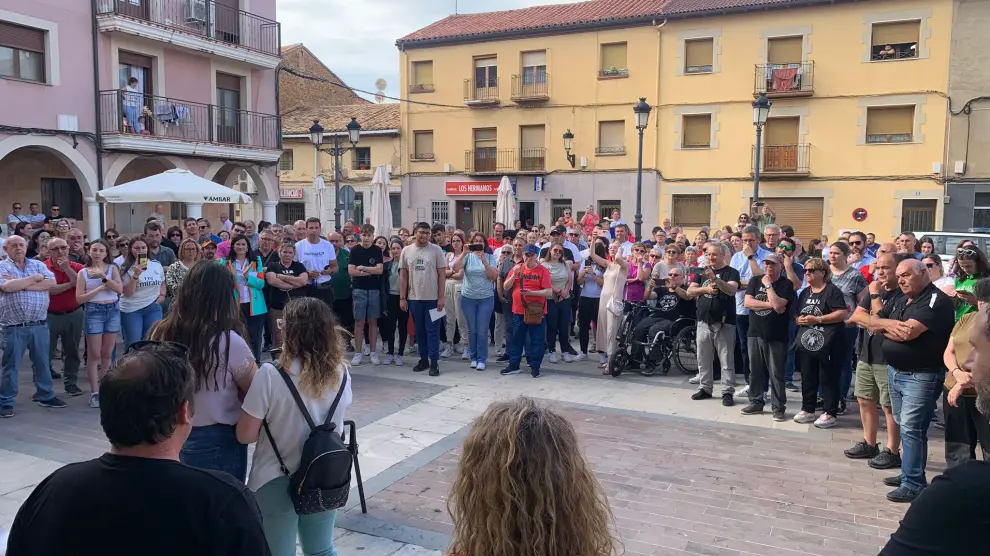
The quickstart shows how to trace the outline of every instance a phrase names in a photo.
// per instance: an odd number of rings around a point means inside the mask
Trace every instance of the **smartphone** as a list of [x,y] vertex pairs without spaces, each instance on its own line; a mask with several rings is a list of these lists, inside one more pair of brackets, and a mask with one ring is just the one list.
[[475,251],[475,252],[484,250],[484,246],[482,245],[476,244],[472,244],[468,247],[470,251]]
[[758,201],[753,203],[753,206],[759,208],[764,206],[765,204],[764,202]]
[[148,261],[148,257],[145,255],[138,255],[137,258],[137,264],[141,265],[142,266],[146,266]]

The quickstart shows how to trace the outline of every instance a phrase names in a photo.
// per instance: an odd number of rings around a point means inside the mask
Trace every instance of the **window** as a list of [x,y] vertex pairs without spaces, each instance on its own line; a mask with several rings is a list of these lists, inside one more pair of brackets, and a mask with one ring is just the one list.
[[973,224],[971,225],[975,228],[990,228],[990,193],[981,193],[977,192],[975,196]]
[[871,60],[885,60],[911,58],[917,58],[921,21],[906,21],[904,22],[878,23],[872,25]]
[[546,64],[546,50],[542,51],[526,52],[522,53],[522,69],[523,81],[524,85],[542,84],[546,83],[546,75],[547,71]]
[[902,203],[902,211],[901,230],[908,231],[935,231],[935,221],[938,199],[905,199]]
[[277,221],[286,224],[291,224],[298,220],[305,220],[307,216],[306,215],[305,204],[301,202],[290,202],[280,201],[277,206]]
[[434,150],[434,140],[433,131],[414,131],[414,151],[413,160],[427,161],[431,161],[435,159]]
[[621,43],[605,44],[601,45],[601,50],[599,76],[603,77],[610,76],[623,76],[628,75],[627,60],[627,43],[623,42]]
[[685,73],[711,73],[713,70],[714,56],[714,38],[685,40]]
[[695,115],[687,115],[683,116],[682,137],[682,148],[688,149],[693,148],[709,148],[711,143],[711,114],[699,114]]
[[371,168],[371,147],[355,147],[352,151],[352,170],[366,170]]
[[77,180],[73,179],[65,179],[43,178],[41,182],[42,206],[44,213],[48,215],[51,205],[58,205],[60,209],[60,215],[64,218],[71,218],[79,220],[84,219],[82,196]]
[[[556,223],[558,219],[562,217],[565,211],[572,209],[572,199],[553,199],[551,206],[552,221]],[[572,211],[572,217],[575,215]]]
[[473,169],[478,172],[493,171],[497,170],[497,129],[474,129],[474,152]]
[[519,171],[540,171],[545,169],[545,125],[536,125],[534,126],[520,126],[520,142]]
[[772,38],[768,39],[767,62],[773,65],[780,65],[801,64],[803,57],[803,36],[796,36],[794,37],[786,37]]
[[711,218],[711,195],[697,194],[690,194],[688,195],[672,195],[672,202],[671,219],[673,224],[678,226],[693,227],[710,226]]
[[401,216],[401,193],[389,193],[389,200],[392,217],[392,228],[400,228],[402,219]]
[[174,202],[170,202],[170,220],[183,221],[187,216],[187,205],[184,203]]
[[446,225],[450,223],[449,214],[449,201],[431,201],[431,224],[441,224]]
[[39,82],[45,82],[45,52],[46,32],[43,30],[20,26],[5,22],[0,22],[0,76]]
[[607,121],[599,122],[599,129],[598,146],[596,149],[596,155],[618,155],[625,154],[624,137],[624,121]]
[[412,81],[410,85],[410,92],[430,92],[434,91],[433,74],[433,61],[419,61],[412,64]]
[[294,157],[294,150],[284,150],[280,158],[279,163],[279,167],[280,171],[292,171],[294,162],[293,155]]
[[613,210],[619,210],[621,215],[621,201],[617,200],[600,200],[598,203],[598,213],[601,218],[611,218]]
[[913,141],[913,136],[915,113],[915,106],[900,106],[898,107],[868,107],[867,114],[866,143],[870,144],[885,143],[905,143]]
[[479,89],[490,88],[497,88],[498,84],[497,61],[496,57],[475,58],[475,87]]

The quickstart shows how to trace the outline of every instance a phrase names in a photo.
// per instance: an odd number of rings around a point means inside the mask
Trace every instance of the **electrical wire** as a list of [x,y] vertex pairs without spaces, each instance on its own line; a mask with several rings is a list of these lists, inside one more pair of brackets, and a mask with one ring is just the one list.
[[291,67],[286,66],[282,68],[286,73],[302,79],[326,83],[340,88],[349,90],[353,92],[376,96],[380,96],[386,99],[413,104],[436,107],[457,109],[462,110],[467,109],[467,106],[446,105],[446,104],[418,101],[385,95],[381,93],[375,93],[351,87],[345,84],[339,83],[325,78],[304,74]]

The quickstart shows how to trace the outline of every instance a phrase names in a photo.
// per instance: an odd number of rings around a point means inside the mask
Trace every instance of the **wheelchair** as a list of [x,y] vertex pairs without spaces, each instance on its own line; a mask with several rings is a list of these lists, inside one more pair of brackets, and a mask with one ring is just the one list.
[[[659,309],[646,303],[627,303],[617,331],[618,343],[615,353],[610,355],[608,363],[611,376],[618,377],[625,370],[635,371],[644,376],[653,376],[659,368],[661,376],[666,376],[674,365],[684,374],[693,375],[698,372],[695,318],[681,318],[673,322],[668,332],[659,331],[644,342],[635,340],[634,335],[635,328],[644,318],[657,314]],[[643,347],[643,357],[639,359],[632,357],[633,347]]]

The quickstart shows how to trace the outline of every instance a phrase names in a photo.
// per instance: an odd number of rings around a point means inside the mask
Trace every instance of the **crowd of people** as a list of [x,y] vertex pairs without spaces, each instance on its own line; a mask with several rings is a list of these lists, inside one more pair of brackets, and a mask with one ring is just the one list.
[[[101,409],[101,421],[134,401],[127,396],[165,396],[156,388],[178,388],[150,418],[107,433],[115,452],[63,474],[66,484],[103,485],[108,473],[160,449],[191,467],[223,472],[255,493],[246,510],[264,517],[263,533],[274,553],[284,553],[298,535],[307,554],[331,554],[334,510],[297,517],[286,494],[288,469],[298,465],[308,428],[290,391],[278,377],[291,377],[309,414],[341,425],[352,398],[346,369],[364,364],[401,366],[412,355],[414,371],[439,376],[441,360],[461,360],[464,370],[486,371],[495,362],[501,375],[520,374],[524,357],[531,377],[540,378],[544,363],[596,362],[604,375],[618,376],[616,351],[634,350],[633,366],[644,357],[642,340],[667,334],[673,322],[687,318],[695,325],[698,367],[692,400],[714,398],[716,380],[725,407],[744,399],[743,415],[761,415],[769,403],[774,421],[786,420],[788,392],[798,394],[800,408],[791,419],[821,428],[835,427],[851,402],[858,405],[863,439],[844,453],[877,469],[901,469],[886,481],[891,502],[911,502],[927,488],[928,430],[940,402],[949,468],[977,459],[976,447],[990,460],[990,429],[974,375],[974,338],[986,333],[984,304],[990,301],[990,262],[973,241],[960,242],[946,273],[932,243],[905,232],[889,243],[877,243],[875,234],[849,231],[830,244],[825,236],[804,242],[766,205],[756,204],[732,226],[700,230],[692,240],[667,219],[647,237],[635,238],[617,210],[604,219],[590,207],[576,220],[568,210],[550,227],[529,222],[493,223],[490,234],[421,221],[386,238],[369,225],[350,222],[325,236],[319,218],[280,224],[224,221],[216,236],[208,220],[188,218],[179,226],[166,227],[160,206],[148,219],[141,234],[129,238],[110,228],[88,242],[72,220],[41,215],[36,206],[9,231],[0,265],[0,326],[4,330],[0,417],[13,417],[21,360],[30,353],[37,404],[54,410],[67,405],[54,394],[53,381],[62,377],[66,396],[82,395],[77,371],[85,363],[91,407]],[[656,309],[633,325],[638,345],[619,343],[619,324],[636,306]],[[180,385],[154,376],[178,358],[188,361],[189,374]],[[259,443],[248,477],[247,443]],[[135,482],[156,469],[142,464],[134,472]],[[57,350],[63,362],[61,377],[51,365]],[[877,441],[883,413],[887,444]],[[122,335],[124,354],[117,360],[117,338]],[[150,424],[167,413],[167,426]],[[537,411],[530,405],[507,412]]]

